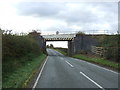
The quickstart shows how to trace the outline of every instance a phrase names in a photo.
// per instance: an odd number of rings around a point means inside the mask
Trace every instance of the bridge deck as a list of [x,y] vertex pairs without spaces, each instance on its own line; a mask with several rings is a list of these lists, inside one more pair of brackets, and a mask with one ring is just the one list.
[[76,35],[74,34],[60,34],[56,35],[42,35],[45,40],[48,41],[68,41],[73,40]]

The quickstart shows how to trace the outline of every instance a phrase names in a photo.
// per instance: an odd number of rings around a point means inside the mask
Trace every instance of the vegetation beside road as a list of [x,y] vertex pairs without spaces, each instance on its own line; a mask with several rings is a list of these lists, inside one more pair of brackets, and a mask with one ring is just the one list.
[[[101,57],[93,55],[94,56],[92,56],[85,54],[77,54],[71,57],[75,58],[86,61],[97,64],[108,67],[112,68],[117,70],[120,69],[120,63],[110,61]],[[54,49],[57,51],[61,53],[61,52],[65,55],[64,53],[66,52],[60,50],[59,48],[58,50]]]
[[64,50],[60,50],[65,48],[52,48],[55,50],[61,53],[66,56],[67,56],[67,54]]
[[120,50],[120,42],[119,37],[120,39],[120,34],[115,34],[117,35],[105,35],[91,36],[96,39],[98,39],[96,40],[100,43],[96,46],[101,47],[105,48],[104,49],[104,53],[103,51],[104,55],[103,57],[111,61],[118,62],[119,62],[120,55],[119,50],[120,52],[119,48]]
[[120,69],[120,67],[119,63],[109,61],[100,57],[90,57],[85,55],[79,54],[75,55],[72,57],[76,58],[90,62],[95,63],[101,65],[106,66],[117,69]]
[[46,55],[44,54],[36,40],[32,37],[34,36],[27,34],[29,35],[19,35],[8,33],[3,33],[2,38],[2,88],[21,88],[24,83],[35,69],[39,66],[44,59]]
[[[31,61],[28,61],[24,63],[25,64],[20,67],[15,70],[17,71],[12,72],[14,73],[4,75],[3,78],[3,83],[2,87],[5,88],[22,88],[26,87],[26,86],[28,83],[30,79],[37,69],[42,63],[46,56],[46,55],[41,53],[41,54],[38,55],[40,56],[34,57],[37,55],[32,54],[34,55],[31,54],[34,58],[31,59]],[[24,60],[25,60],[25,58],[21,59]]]

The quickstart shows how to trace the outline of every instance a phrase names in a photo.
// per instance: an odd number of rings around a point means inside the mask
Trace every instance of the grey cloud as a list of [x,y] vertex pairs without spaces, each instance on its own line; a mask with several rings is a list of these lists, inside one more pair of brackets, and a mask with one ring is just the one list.
[[[94,28],[90,25],[97,24],[102,24],[109,23],[113,28],[117,25],[114,25],[117,20],[118,20],[117,15],[118,17],[118,4],[113,2],[107,2],[97,3],[99,2],[91,3],[74,3],[73,4],[80,5],[80,8],[78,5],[78,8],[74,9],[72,7],[68,7],[67,4],[72,4],[72,3],[63,3],[43,2],[22,2],[24,3],[19,3],[16,8],[17,8],[18,12],[20,15],[33,16],[37,16],[39,19],[39,17],[56,19],[58,20],[62,20],[68,24],[69,25],[75,25],[82,26],[84,28]],[[96,9],[97,11],[95,12],[94,13],[92,9]],[[70,30],[71,30],[71,28],[67,28]],[[67,30],[65,27],[63,28]]]
[[[90,11],[85,10],[87,11],[81,11],[81,9],[79,13],[79,11],[76,12],[72,12],[72,15],[70,12],[69,15],[65,17],[67,22],[74,22],[72,23],[78,22],[76,23],[80,22],[85,23],[90,22],[88,23],[93,22],[97,19],[98,16],[95,15]],[[66,12],[66,14],[67,14],[67,13]],[[74,14],[74,15],[73,16],[73,14]]]
[[[110,3],[81,3],[78,5],[82,6],[80,5],[84,6],[82,8],[78,8],[76,11],[76,9],[72,10],[68,10],[71,8],[72,9],[71,7],[67,7],[66,4],[68,3],[53,3],[49,2],[51,3],[41,2],[24,2],[19,4],[18,4],[17,8],[20,14],[23,15],[28,15],[32,16],[30,15],[41,17],[41,16],[44,17],[49,17],[57,19],[63,19],[69,22],[82,22],[84,23],[89,22],[93,22],[106,20],[110,21],[108,20],[114,17],[112,16],[117,13],[117,11],[115,5],[116,5],[118,4]],[[95,13],[93,13],[91,9],[89,9],[90,7],[94,8],[98,8],[98,12],[103,12],[105,12],[100,14],[105,14],[104,17],[98,17],[101,16],[97,14],[97,12]]]
[[[72,18],[74,22],[74,20],[79,20],[80,22],[87,23],[100,23],[109,22],[113,22],[117,20],[118,13],[117,10],[117,6],[114,6],[118,4],[116,3],[117,4],[113,3],[86,3],[88,4],[85,3],[83,8],[80,8],[79,11],[72,13],[75,15],[71,15],[73,16],[69,18],[68,16],[68,20],[69,22]],[[90,10],[89,7],[90,7],[94,8],[92,9],[97,8],[97,12],[92,12],[91,8]]]
[[25,16],[29,15],[28,16],[34,15],[32,16],[45,16],[43,17],[48,16],[54,16],[54,15],[59,13],[59,12],[62,8],[60,4],[58,3],[53,3],[39,2],[21,2],[23,3],[19,3],[17,6],[18,13],[21,15],[27,15]]

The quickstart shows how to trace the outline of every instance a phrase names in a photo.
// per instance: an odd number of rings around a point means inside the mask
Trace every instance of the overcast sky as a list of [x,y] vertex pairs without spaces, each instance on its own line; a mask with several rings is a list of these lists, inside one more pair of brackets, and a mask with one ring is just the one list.
[[31,1],[19,0],[2,0],[0,3],[0,28],[5,29],[12,29],[14,33],[15,32],[22,32],[26,33],[31,30],[34,29],[42,30],[40,31],[44,34],[56,33],[54,32],[58,31],[61,33],[70,33],[78,31],[83,31],[87,33],[91,33],[91,30],[97,30],[94,32],[98,32],[103,33],[103,30],[107,30],[111,33],[116,33],[116,32],[118,29],[118,3],[116,2],[39,2],[35,2],[35,0]]

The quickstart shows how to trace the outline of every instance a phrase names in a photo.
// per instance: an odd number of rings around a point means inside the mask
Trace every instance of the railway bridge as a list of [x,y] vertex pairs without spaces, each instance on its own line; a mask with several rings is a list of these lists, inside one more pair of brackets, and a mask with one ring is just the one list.
[[68,55],[71,56],[72,56],[73,52],[74,52],[73,48],[73,44],[72,41],[73,43],[75,36],[76,38],[76,34],[57,34],[55,35],[43,35],[44,40],[47,41],[68,41]]
[[80,53],[82,51],[90,52],[91,50],[91,46],[96,46],[98,43],[96,39],[92,38],[92,36],[91,35],[77,34],[59,34],[45,35],[41,35],[37,33],[32,34],[34,33],[31,34],[34,35],[34,36],[38,43],[40,47],[43,51],[46,51],[46,42],[49,41],[68,41],[68,55],[71,56],[75,54]]

